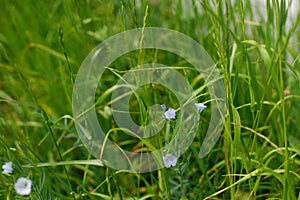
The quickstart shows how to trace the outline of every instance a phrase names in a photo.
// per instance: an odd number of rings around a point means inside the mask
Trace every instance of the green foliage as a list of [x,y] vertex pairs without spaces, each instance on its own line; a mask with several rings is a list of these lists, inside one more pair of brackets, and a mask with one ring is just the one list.
[[[24,199],[199,199],[300,199],[300,144],[299,131],[300,116],[298,112],[300,108],[300,62],[299,29],[300,15],[294,16],[298,19],[287,25],[287,16],[291,8],[289,1],[281,0],[264,1],[265,13],[260,13],[254,9],[250,0],[223,1],[219,0],[165,1],[152,0],[138,1],[71,0],[35,1],[31,0],[17,1],[1,0],[0,20],[0,165],[8,161],[13,161],[13,173],[9,175],[0,174],[0,199],[22,199],[13,188],[14,181],[20,176],[27,177],[33,181],[32,193]],[[209,123],[210,115],[209,107],[202,113],[198,132],[191,147],[178,161],[175,167],[142,174],[132,174],[107,168],[92,157],[82,144],[75,130],[72,115],[72,91],[74,80],[81,63],[87,55],[97,44],[111,36],[123,31],[144,26],[165,27],[179,31],[191,37],[200,43],[213,59],[222,73],[227,95],[227,112],[221,137],[213,150],[205,158],[199,159],[198,153]],[[198,96],[198,102],[209,102],[209,96],[204,81],[191,70],[191,66],[186,60],[168,52],[149,49],[127,53],[112,63],[113,70],[107,70],[98,85],[96,107],[98,119],[109,138],[119,144],[122,148],[139,152],[144,147],[139,140],[125,134],[116,127],[110,109],[110,97],[116,83],[123,73],[137,65],[153,62],[176,66],[178,71],[190,82],[194,90],[203,88]],[[149,124],[149,115],[146,108],[152,104],[166,102],[169,107],[179,107],[173,92],[159,85],[146,85],[138,90],[129,102],[132,119],[139,124]],[[158,148],[165,144],[164,133],[144,141]],[[180,124],[173,121],[166,127],[171,138]]]

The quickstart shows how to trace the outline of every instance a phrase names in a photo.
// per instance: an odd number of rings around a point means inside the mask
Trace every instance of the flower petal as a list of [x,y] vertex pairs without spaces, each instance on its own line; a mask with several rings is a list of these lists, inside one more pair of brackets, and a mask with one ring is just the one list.
[[167,109],[167,106],[164,104],[162,104],[161,107],[164,111],[165,110]]
[[195,103],[196,108],[201,112],[207,107],[207,106],[202,103]]
[[176,113],[174,112],[176,112],[173,108],[169,108],[164,114],[165,114],[166,119],[175,119],[176,115]]
[[6,162],[2,167],[3,171],[1,172],[4,174],[8,174],[12,173],[13,168],[12,167],[12,162],[10,161],[11,162]]
[[165,167],[170,168],[171,166],[175,166],[177,162],[178,158],[175,156],[169,153],[168,155],[167,153],[167,155],[163,157],[163,160]]
[[19,177],[21,178],[18,178],[14,186],[14,188],[19,195],[29,195],[31,193],[31,189],[32,181],[29,179],[23,177]]

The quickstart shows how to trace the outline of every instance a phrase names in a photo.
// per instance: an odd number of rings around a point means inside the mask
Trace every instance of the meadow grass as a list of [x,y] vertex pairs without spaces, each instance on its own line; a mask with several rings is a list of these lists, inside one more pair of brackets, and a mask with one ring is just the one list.
[[[165,1],[89,0],[17,1],[1,0],[0,20],[0,166],[9,161],[13,161],[13,172],[9,175],[0,174],[0,199],[215,199],[300,199],[300,146],[299,129],[300,117],[298,112],[300,99],[300,63],[299,28],[300,14],[296,14],[295,21],[287,23],[291,6],[290,1],[281,0],[263,1],[264,13],[259,13],[252,5],[250,0],[223,1],[219,0]],[[198,153],[210,120],[210,103],[201,116],[198,131],[192,144],[179,160],[176,166],[146,173],[135,174],[109,168],[94,158],[83,145],[77,134],[72,114],[72,91],[77,72],[84,59],[93,48],[108,37],[129,29],[152,26],[169,28],[181,32],[198,41],[209,54],[221,71],[226,91],[227,107],[223,130],[220,138],[211,152],[205,158],[199,158]],[[188,70],[191,66],[187,61],[172,53],[159,50],[146,49],[134,51],[124,55],[112,63],[111,70],[106,70],[98,86],[96,95],[98,99],[95,105],[99,121],[108,138],[124,149],[137,151],[144,147],[133,137],[125,135],[115,124],[110,110],[113,87],[124,73],[138,65],[153,62],[174,66],[191,84],[194,90],[205,86],[197,97],[199,102],[209,102],[210,98],[203,80],[192,70]],[[132,118],[138,123],[148,123],[146,108],[154,103],[166,102],[169,107],[179,107],[173,92],[158,85],[146,85],[138,89],[130,101],[130,110]],[[13,187],[17,177],[26,177],[32,180],[32,194],[22,197],[17,194]],[[166,144],[164,132],[144,141],[158,148]],[[178,120],[169,123],[166,127],[170,138],[182,123]]]

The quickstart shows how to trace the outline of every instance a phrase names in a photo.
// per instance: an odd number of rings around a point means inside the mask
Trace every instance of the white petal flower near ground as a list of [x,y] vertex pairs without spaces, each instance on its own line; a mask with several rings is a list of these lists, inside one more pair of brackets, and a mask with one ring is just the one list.
[[19,195],[29,195],[31,193],[31,189],[32,181],[29,179],[23,177],[19,177],[21,178],[18,178],[14,186],[14,188]]
[[3,171],[1,172],[4,174],[8,174],[12,173],[13,168],[12,167],[12,162],[6,162],[2,167]]

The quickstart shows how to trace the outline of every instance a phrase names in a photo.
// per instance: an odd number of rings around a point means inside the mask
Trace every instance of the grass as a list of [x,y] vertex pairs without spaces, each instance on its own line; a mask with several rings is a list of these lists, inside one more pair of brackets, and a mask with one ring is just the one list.
[[[289,23],[288,14],[292,8],[288,1],[282,0],[262,1],[265,8],[261,14],[252,6],[253,2],[246,0],[227,1],[209,0],[177,1],[133,1],[75,0],[34,1],[30,0],[18,1],[1,0],[0,20],[0,164],[9,161],[13,161],[13,173],[9,175],[0,174],[0,199],[220,199],[281,199],[300,200],[300,148],[299,129],[300,69],[299,23],[300,15],[296,13],[295,20]],[[176,166],[146,173],[136,174],[114,169],[107,167],[93,157],[82,144],[75,129],[72,113],[72,91],[75,78],[81,64],[90,51],[98,44],[111,36],[133,28],[152,26],[169,28],[183,33],[199,42],[212,58],[221,72],[226,90],[227,105],[223,131],[219,140],[210,153],[205,158],[199,158],[198,153],[210,120],[210,103],[201,116],[198,132],[189,149],[180,157]],[[109,66],[116,71],[107,70],[98,85],[96,96],[99,98],[96,104],[97,116],[108,138],[129,151],[142,151],[143,145],[135,138],[127,135],[115,125],[111,112],[111,93],[120,76],[137,65],[153,62],[174,66],[191,84],[194,90],[204,88],[198,96],[198,102],[210,102],[205,83],[193,70],[188,70],[191,66],[186,60],[169,52],[148,49],[134,51],[120,57]],[[130,101],[130,114],[136,123],[147,123],[147,109],[154,103],[166,102],[169,107],[178,108],[178,102],[173,92],[159,85],[140,87]],[[32,191],[30,195],[21,198],[12,187],[18,177],[26,177],[32,180]],[[144,141],[158,148],[165,144],[163,131],[157,136]],[[182,121],[178,118],[165,127],[172,136]]]

